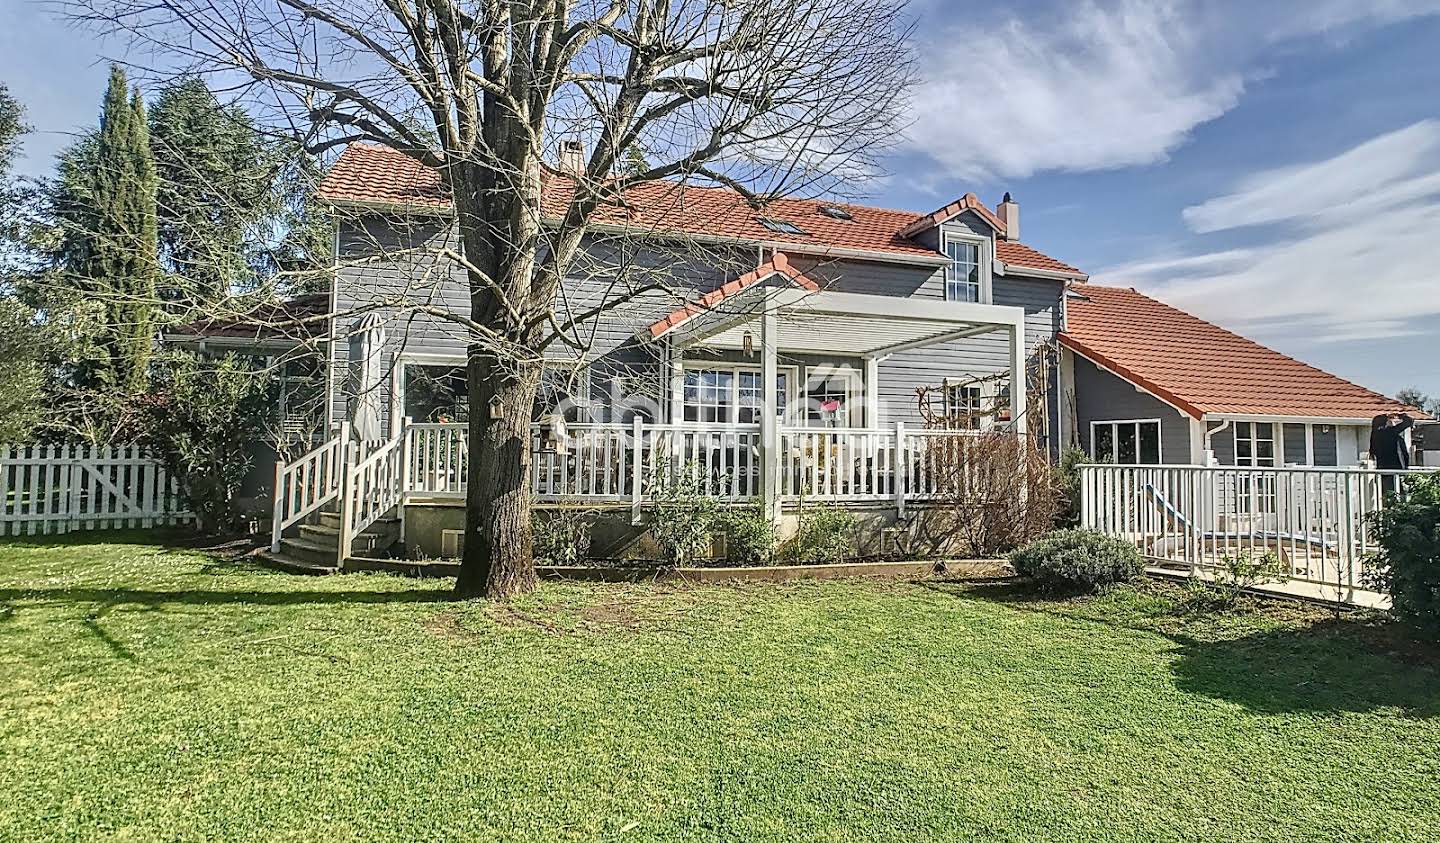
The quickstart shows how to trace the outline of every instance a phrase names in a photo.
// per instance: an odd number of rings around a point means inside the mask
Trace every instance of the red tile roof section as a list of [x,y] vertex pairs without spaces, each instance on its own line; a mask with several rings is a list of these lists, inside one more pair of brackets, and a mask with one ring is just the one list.
[[1060,342],[1199,419],[1207,413],[1357,419],[1408,409],[1396,401],[1287,356],[1130,289],[1085,285],[1076,287],[1067,304],[1067,327]]
[[973,193],[966,193],[963,197],[938,210],[917,219],[900,232],[901,236],[909,237],[939,225],[968,210],[980,215],[997,233],[1004,234],[1007,229],[1007,225]]
[[[598,222],[663,232],[678,232],[747,240],[894,254],[899,256],[936,257],[940,254],[904,237],[902,233],[927,218],[911,212],[802,199],[776,199],[758,211],[736,192],[727,188],[691,186],[672,182],[653,182],[633,187],[626,196],[627,205],[604,208],[598,215]],[[437,172],[392,149],[368,144],[350,144],[321,182],[319,196],[330,201],[426,210],[445,209],[450,205]],[[997,256],[1007,264],[1079,275],[1081,271],[1014,241],[997,241]],[[571,183],[559,177],[547,179],[542,204],[547,217],[562,217],[569,199]],[[759,221],[761,216],[788,221],[800,227],[807,235],[793,235],[769,230]],[[822,212],[824,207],[839,207],[851,214],[852,220],[837,219]],[[977,214],[982,209],[998,224],[999,220],[975,198]]]
[[679,308],[651,325],[649,330],[652,338],[657,338],[666,332],[690,319],[714,308],[724,300],[765,279],[778,274],[783,276],[807,290],[814,292],[820,289],[818,284],[793,268],[784,253],[776,253],[770,261],[706,294],[696,301]]
[[311,339],[323,336],[328,327],[323,317],[330,313],[330,295],[326,292],[295,297],[286,301],[260,304],[248,312],[228,318],[205,319],[174,326],[168,332],[175,335],[188,335],[201,338],[218,337],[259,340],[266,339]]

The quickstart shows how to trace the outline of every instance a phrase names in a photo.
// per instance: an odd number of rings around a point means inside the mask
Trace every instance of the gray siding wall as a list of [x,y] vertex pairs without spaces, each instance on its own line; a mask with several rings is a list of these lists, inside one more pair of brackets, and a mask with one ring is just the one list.
[[1074,359],[1076,418],[1081,446],[1087,453],[1092,453],[1091,422],[1157,419],[1161,421],[1161,460],[1167,464],[1190,464],[1190,426],[1188,417],[1151,395],[1138,391],[1131,383],[1098,367],[1085,358],[1076,355]]
[[[646,293],[576,328],[575,338],[589,349],[585,361],[591,368],[591,397],[602,406],[618,376],[658,393],[664,380],[657,363],[658,348],[639,339],[645,327],[699,294],[754,268],[759,253],[753,248],[685,246],[682,254],[670,247],[636,248],[634,242],[596,238],[589,241],[557,304],[558,320],[662,277],[669,289]],[[341,268],[336,283],[337,314],[400,299],[468,315],[468,298],[463,274],[439,250],[459,248],[453,230],[439,220],[423,218],[398,219],[373,215],[341,221],[337,238]],[[893,355],[879,364],[881,424],[921,423],[914,390],[922,386],[940,387],[943,380],[1008,371],[1008,339],[1004,330]],[[859,261],[804,261],[797,257],[794,264],[828,289],[872,295],[944,299],[944,273],[942,268]],[[388,306],[377,311],[386,322],[385,371],[389,374],[403,355],[461,358],[467,342],[464,328],[441,317]],[[1025,307],[1027,356],[1040,343],[1053,340],[1061,326],[1062,281],[996,275],[992,284],[994,304]],[[344,391],[351,368],[347,335],[358,326],[360,316],[337,319],[333,356],[338,393],[332,409],[336,420],[346,417],[348,401]],[[947,224],[965,232],[988,235],[990,230],[971,213]],[[557,342],[548,353],[560,363],[576,363],[576,352]],[[388,426],[390,376],[386,375],[380,402]],[[1059,393],[1053,387],[1048,398],[1050,418],[1055,419]],[[604,267],[625,266],[621,284]],[[938,244],[938,231],[928,236]]]

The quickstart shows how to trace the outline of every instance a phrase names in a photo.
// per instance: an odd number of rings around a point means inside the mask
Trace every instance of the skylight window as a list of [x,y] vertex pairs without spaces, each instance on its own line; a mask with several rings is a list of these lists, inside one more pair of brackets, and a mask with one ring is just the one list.
[[762,216],[755,218],[768,229],[775,232],[796,235],[807,236],[809,233],[802,229],[797,225],[789,221],[765,217]]
[[849,211],[843,208],[835,206],[822,206],[818,211],[827,216],[839,220],[853,220],[853,217]]

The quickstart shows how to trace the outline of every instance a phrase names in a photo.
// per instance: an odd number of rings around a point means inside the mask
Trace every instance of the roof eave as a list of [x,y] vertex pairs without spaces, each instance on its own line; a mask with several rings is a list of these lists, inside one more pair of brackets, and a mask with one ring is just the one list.
[[1089,281],[1089,275],[1082,272],[1069,272],[1031,267],[1021,264],[997,261],[1000,265],[1002,275],[1011,275],[1072,282],[1083,283]]

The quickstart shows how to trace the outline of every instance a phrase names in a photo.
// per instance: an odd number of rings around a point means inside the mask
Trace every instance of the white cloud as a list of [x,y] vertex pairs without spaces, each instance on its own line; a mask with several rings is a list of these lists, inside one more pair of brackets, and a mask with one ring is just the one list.
[[1427,120],[1367,141],[1344,153],[1324,161],[1288,167],[1257,174],[1242,181],[1235,192],[1185,209],[1181,215],[1190,228],[1201,233],[1291,220],[1323,222],[1337,217],[1377,211],[1386,205],[1401,203],[1440,193],[1440,121]]
[[[970,181],[1021,178],[1046,170],[1094,171],[1163,162],[1200,125],[1220,117],[1238,104],[1249,81],[1268,73],[1263,64],[1275,50],[1322,36],[1335,41],[1360,30],[1440,11],[1440,0],[1305,0],[1291,4],[1245,0],[1088,0],[1008,17],[986,19],[969,13],[953,26],[932,26],[935,35],[921,49],[926,78],[915,95],[909,143],[937,163],[947,176]],[[942,24],[954,17],[950,0],[926,10],[925,23]]]
[[1440,314],[1440,122],[1425,121],[1375,138],[1325,160],[1260,172],[1242,180],[1233,191],[1184,210],[1184,219],[1199,232],[1274,226],[1269,243],[1149,258],[1095,272],[1097,282],[1135,286],[1154,293],[1178,307],[1262,338],[1292,338],[1315,342],[1338,342],[1415,334],[1419,324]]

